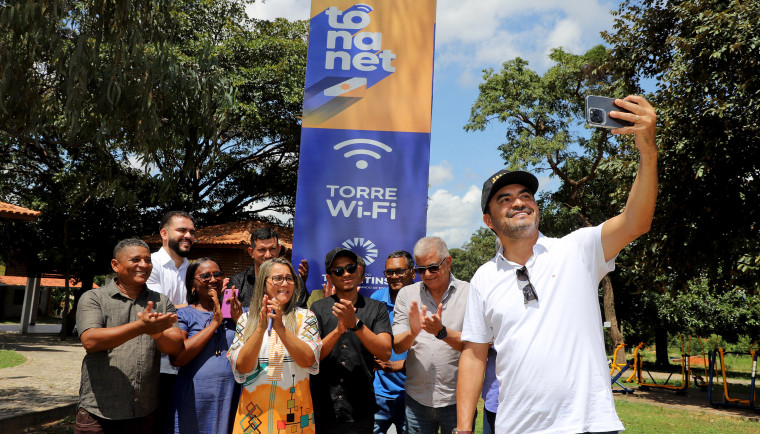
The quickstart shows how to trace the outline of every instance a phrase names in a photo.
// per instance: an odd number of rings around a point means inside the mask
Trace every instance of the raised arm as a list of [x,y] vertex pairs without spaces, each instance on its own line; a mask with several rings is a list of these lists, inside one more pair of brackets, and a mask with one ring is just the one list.
[[173,326],[177,319],[176,314],[172,313],[161,314],[153,311],[153,302],[149,301],[144,311],[138,313],[138,319],[129,323],[114,327],[97,327],[89,328],[82,333],[80,337],[83,346],[88,353],[93,353],[113,349],[142,334],[147,334],[157,341],[160,351],[170,353],[177,350],[177,344],[182,345],[177,339],[179,335],[170,332],[168,336],[163,335],[165,331]]
[[[354,332],[368,351],[375,357],[383,361],[387,361],[391,358],[392,340],[390,333],[383,332],[375,334],[369,327],[365,325]],[[333,313],[343,325],[347,329],[355,327],[357,323],[356,310],[353,304],[350,300],[342,299],[333,305]],[[387,318],[384,322],[389,326]]]
[[400,328],[408,327],[408,329],[399,333],[395,333],[393,343],[393,350],[398,354],[405,352],[411,348],[416,338],[422,330],[427,311],[427,307],[423,306],[421,313],[417,302],[413,301],[406,308],[406,294],[403,289],[397,298],[394,313],[394,324],[397,324],[396,331]]
[[[430,317],[426,316],[423,317],[423,324],[422,328],[427,332],[437,336],[442,331],[443,327],[442,321],[443,307],[442,303],[439,303],[436,313]],[[461,352],[463,349],[463,344],[461,340],[461,331],[452,330],[447,328],[447,336],[442,340],[454,349]]]
[[211,322],[202,330],[188,339],[186,331],[180,330],[183,340],[182,351],[176,356],[170,358],[172,365],[180,367],[184,366],[196,357],[207,344],[223,321],[222,315],[218,299],[215,292],[211,292],[211,296],[214,301],[214,312]]
[[614,102],[619,106],[631,111],[631,113],[613,111],[609,113],[611,117],[633,122],[633,126],[611,130],[612,134],[634,134],[634,140],[640,154],[639,168],[624,210],[621,214],[606,221],[602,228],[602,244],[606,261],[615,257],[621,250],[635,239],[649,231],[653,218],[658,188],[657,159],[657,150],[655,137],[656,121],[656,113],[653,107],[643,98],[639,96],[629,96],[622,100],[618,99]]

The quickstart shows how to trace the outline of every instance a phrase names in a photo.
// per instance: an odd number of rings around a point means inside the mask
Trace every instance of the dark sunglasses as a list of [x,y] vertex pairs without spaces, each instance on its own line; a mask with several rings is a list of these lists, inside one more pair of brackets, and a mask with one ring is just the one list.
[[420,274],[420,275],[424,275],[425,271],[429,271],[430,273],[434,274],[439,272],[441,266],[446,259],[447,258],[443,258],[439,263],[435,265],[423,266],[419,266],[415,267],[416,272]]
[[216,271],[212,273],[208,272],[202,273],[194,277],[197,279],[205,283],[205,282],[209,282],[211,280],[212,276],[218,280],[225,276],[224,275],[221,271]]
[[516,274],[518,282],[518,285],[522,291],[524,296],[524,304],[526,304],[530,301],[538,301],[537,293],[533,285],[530,283],[527,271],[527,267],[523,266],[522,268],[516,270]]
[[355,273],[358,267],[358,265],[356,264],[350,264],[345,267],[337,267],[331,270],[330,273],[336,276],[342,276],[346,271],[350,274]]
[[401,277],[405,275],[410,268],[400,268],[396,269],[388,269],[384,270],[384,272],[385,276],[389,278],[395,276]]

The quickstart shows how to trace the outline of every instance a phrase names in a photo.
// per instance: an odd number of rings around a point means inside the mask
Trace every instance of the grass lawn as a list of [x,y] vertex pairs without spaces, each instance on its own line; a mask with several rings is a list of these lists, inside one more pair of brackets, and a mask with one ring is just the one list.
[[12,350],[0,349],[0,369],[19,365],[25,362],[25,357],[17,352]]
[[681,410],[671,408],[621,400],[615,400],[618,415],[622,421],[626,430],[625,433],[717,433],[760,433],[760,422],[744,420],[737,418],[691,411]]

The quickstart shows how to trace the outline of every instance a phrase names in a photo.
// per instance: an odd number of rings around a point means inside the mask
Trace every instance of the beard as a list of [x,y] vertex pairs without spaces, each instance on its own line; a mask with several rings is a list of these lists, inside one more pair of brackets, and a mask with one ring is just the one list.
[[527,221],[523,221],[516,223],[509,222],[509,217],[505,217],[499,220],[493,221],[494,228],[497,234],[505,236],[507,238],[517,240],[533,236],[538,230],[539,216],[534,210],[530,215],[535,217]]
[[168,247],[176,253],[181,257],[187,257],[189,254],[189,247],[186,251],[181,249],[179,244],[180,240],[178,239],[169,239],[168,242]]

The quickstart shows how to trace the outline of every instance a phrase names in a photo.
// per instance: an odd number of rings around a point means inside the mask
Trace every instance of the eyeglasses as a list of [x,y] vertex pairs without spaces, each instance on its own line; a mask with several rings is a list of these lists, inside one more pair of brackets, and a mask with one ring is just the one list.
[[330,273],[336,276],[342,276],[346,271],[350,274],[355,273],[358,267],[358,265],[356,264],[350,264],[345,267],[337,267],[331,270]]
[[394,276],[396,276],[401,277],[405,275],[410,268],[399,268],[397,269],[388,269],[384,270],[384,273],[386,277],[390,278]]
[[209,281],[211,280],[212,276],[218,280],[224,277],[224,276],[223,272],[219,271],[215,271],[212,273],[213,272],[208,272],[202,273],[194,277],[204,283],[210,282]]
[[425,271],[429,271],[430,273],[434,274],[439,272],[441,266],[447,258],[443,258],[437,265],[421,266],[419,266],[415,267],[416,272],[420,274],[420,275],[424,275]]
[[523,266],[522,268],[516,270],[516,274],[519,286],[523,293],[524,299],[524,304],[527,304],[528,302],[533,300],[538,301],[538,297],[534,286],[530,283],[527,271],[527,267]]
[[290,275],[283,276],[279,275],[275,275],[273,276],[269,276],[268,279],[275,285],[282,286],[286,281],[288,285],[290,285],[294,284],[294,278]]

